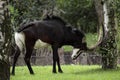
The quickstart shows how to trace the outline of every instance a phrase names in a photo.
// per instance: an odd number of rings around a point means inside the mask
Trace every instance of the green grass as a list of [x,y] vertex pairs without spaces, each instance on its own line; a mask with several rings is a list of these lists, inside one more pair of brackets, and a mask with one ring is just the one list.
[[114,70],[102,70],[100,66],[96,65],[88,66],[72,65],[62,65],[62,70],[63,68],[64,73],[61,74],[61,73],[54,74],[50,71],[52,71],[52,66],[33,66],[33,67],[35,74],[36,75],[30,75],[28,71],[27,67],[21,66],[23,67],[16,67],[16,74],[15,76],[11,76],[11,80],[120,80],[120,70],[119,68]]

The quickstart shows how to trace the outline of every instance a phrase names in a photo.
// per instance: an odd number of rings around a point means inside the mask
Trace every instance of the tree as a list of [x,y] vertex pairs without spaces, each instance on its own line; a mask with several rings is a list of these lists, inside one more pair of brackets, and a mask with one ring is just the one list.
[[85,32],[87,33],[90,32],[95,32],[97,31],[97,27],[95,26],[98,26],[98,22],[96,13],[94,3],[93,5],[93,0],[56,0],[57,2],[57,6],[61,11],[61,17],[62,17],[68,22],[74,26],[79,28]]
[[9,56],[10,52],[11,48],[10,49],[11,39],[11,31],[10,22],[10,18],[9,14],[8,7],[7,7],[9,2],[7,1],[9,0],[3,0],[1,1],[0,2],[0,26],[1,40],[2,38],[0,45],[0,80],[10,80],[10,71]]
[[117,59],[118,55],[117,50],[116,33],[117,24],[115,20],[115,5],[116,7],[115,2],[114,0],[101,0],[97,1],[99,0],[93,0],[95,1],[96,9],[96,10],[98,14],[99,19],[99,23],[100,25],[98,26],[103,26],[104,28],[104,30],[105,34],[104,39],[100,47],[100,52],[102,55],[102,68],[104,69],[108,69],[108,68],[110,69],[117,68]]
[[97,16],[95,10],[94,3],[93,5],[93,0],[11,0],[11,3],[12,7],[11,5],[12,11],[11,9],[12,18],[12,22],[14,26],[20,26],[16,24],[20,24],[24,21],[36,19],[39,20],[37,19],[42,19],[45,9],[46,11],[47,9],[48,13],[56,15],[57,13],[57,16],[61,16],[64,19],[69,23],[76,27],[78,27],[82,29],[83,31],[88,32],[96,32],[97,27],[95,26],[99,26],[96,24],[98,24],[97,17],[94,16]]
[[43,18],[44,16],[43,15],[45,11],[48,11],[49,13],[52,12],[53,9],[55,5],[55,0],[11,0],[10,3],[11,7],[10,5],[11,18],[12,24],[15,28],[19,26],[20,24],[24,22],[25,23],[35,20],[39,20]]

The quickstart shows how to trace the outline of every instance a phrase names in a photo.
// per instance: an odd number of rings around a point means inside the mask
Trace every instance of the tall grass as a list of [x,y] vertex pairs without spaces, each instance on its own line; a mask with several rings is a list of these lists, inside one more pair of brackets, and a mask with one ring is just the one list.
[[53,74],[52,71],[52,66],[34,66],[33,68],[35,72],[35,74],[34,75],[30,75],[28,71],[27,67],[21,66],[23,67],[16,67],[16,74],[15,76],[11,76],[11,78],[9,79],[14,80],[120,80],[120,70],[119,68],[115,70],[103,70],[102,71],[101,66],[96,65],[88,66],[72,65],[62,65],[62,70],[63,68],[64,73],[60,74],[62,73]]

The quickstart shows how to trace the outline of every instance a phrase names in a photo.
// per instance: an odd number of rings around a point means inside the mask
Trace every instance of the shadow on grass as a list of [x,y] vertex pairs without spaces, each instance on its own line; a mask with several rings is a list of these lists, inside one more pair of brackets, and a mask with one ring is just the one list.
[[86,75],[100,73],[98,74],[102,74],[105,73],[103,74],[107,73],[111,72],[110,73],[114,72],[118,72],[119,71],[120,73],[120,67],[116,69],[104,69],[100,68],[92,69],[84,70],[80,71],[82,70],[74,72],[73,74],[78,75]]

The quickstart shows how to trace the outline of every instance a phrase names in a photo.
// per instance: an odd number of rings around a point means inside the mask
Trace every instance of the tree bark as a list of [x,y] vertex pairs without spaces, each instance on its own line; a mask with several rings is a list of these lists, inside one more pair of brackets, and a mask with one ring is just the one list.
[[102,68],[104,69],[108,69],[108,68],[110,69],[117,68],[117,58],[118,56],[117,51],[116,36],[116,28],[115,13],[114,6],[115,6],[113,1],[111,0],[101,0],[97,1],[99,0],[94,0],[96,8],[97,14],[98,14],[99,22],[100,25],[103,25],[105,33],[105,35],[102,43],[100,47],[100,52],[102,55]]
[[1,36],[0,41],[0,80],[10,80],[10,72],[9,57],[10,52],[11,48],[10,50],[11,36],[11,31],[10,22],[10,18],[8,9],[7,5],[8,7],[8,1],[7,0],[3,0],[1,1],[0,2],[0,35],[1,33],[0,38]]

